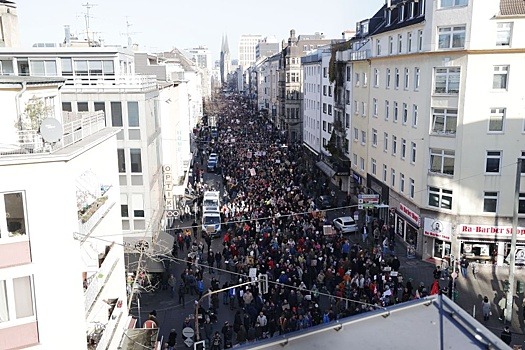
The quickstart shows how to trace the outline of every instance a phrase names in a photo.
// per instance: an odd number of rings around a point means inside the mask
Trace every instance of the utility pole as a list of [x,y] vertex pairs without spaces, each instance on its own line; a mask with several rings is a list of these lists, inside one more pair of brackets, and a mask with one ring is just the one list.
[[510,266],[509,271],[509,289],[507,293],[506,304],[506,313],[505,318],[507,322],[511,323],[512,319],[513,304],[513,300],[515,288],[515,255],[517,235],[518,216],[519,198],[520,189],[521,171],[523,158],[517,158],[517,164],[515,184],[514,200],[513,213],[512,228],[511,245],[509,257],[509,262]]

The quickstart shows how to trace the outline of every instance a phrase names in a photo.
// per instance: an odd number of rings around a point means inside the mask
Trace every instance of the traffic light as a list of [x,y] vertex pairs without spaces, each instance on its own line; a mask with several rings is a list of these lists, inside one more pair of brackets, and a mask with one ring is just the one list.
[[268,280],[268,275],[266,274],[260,274],[258,277],[258,284],[259,294],[267,294],[269,289]]
[[524,293],[525,285],[525,283],[523,281],[517,280],[517,293],[522,294]]

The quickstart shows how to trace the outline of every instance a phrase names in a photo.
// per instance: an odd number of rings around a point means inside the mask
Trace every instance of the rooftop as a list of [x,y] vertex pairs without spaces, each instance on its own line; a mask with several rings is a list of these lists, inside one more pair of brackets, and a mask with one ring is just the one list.
[[504,16],[519,15],[525,15],[525,0],[500,0],[500,15]]

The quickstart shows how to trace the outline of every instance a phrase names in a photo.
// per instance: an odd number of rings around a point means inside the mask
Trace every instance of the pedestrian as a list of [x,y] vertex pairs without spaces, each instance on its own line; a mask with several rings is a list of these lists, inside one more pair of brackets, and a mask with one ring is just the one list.
[[475,280],[476,279],[477,279],[478,266],[478,262],[476,261],[471,264],[472,273]]
[[499,320],[503,320],[506,315],[507,300],[504,294],[499,301],[498,304],[499,309],[500,307],[500,315]]
[[365,224],[362,229],[362,242],[365,243],[367,242],[368,235],[367,230],[367,228]]
[[171,330],[168,337],[167,345],[167,349],[170,350],[175,350],[176,343],[177,333],[175,329],[171,329]]
[[184,309],[185,299],[185,293],[186,289],[185,284],[182,280],[179,284],[178,290],[179,300],[179,304],[181,304]]
[[218,331],[216,331],[212,339],[211,346],[211,350],[221,350],[222,339]]
[[501,339],[505,344],[510,345],[510,344],[512,340],[512,335],[509,325],[505,326],[500,336]]
[[173,274],[170,274],[170,275],[168,279],[168,286],[169,284],[171,298],[173,299],[175,295],[176,281],[175,276],[174,278]]
[[491,313],[491,306],[489,300],[487,296],[486,295],[483,299],[482,304],[482,309],[483,317],[484,321],[488,321]]
[[468,269],[469,263],[465,256],[462,256],[461,260],[460,261],[460,265],[462,276],[466,278],[468,273]]

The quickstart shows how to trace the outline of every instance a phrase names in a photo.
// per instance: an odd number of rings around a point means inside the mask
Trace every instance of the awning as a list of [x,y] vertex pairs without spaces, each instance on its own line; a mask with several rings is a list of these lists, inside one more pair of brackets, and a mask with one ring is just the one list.
[[[143,254],[143,259],[141,263],[141,267],[145,270],[150,273],[165,273],[165,266],[162,258],[158,257],[159,258],[151,257],[147,254]],[[137,270],[140,253],[125,253],[125,258],[126,268],[128,272],[134,272]]]
[[329,165],[322,161],[320,161],[316,163],[316,166],[321,170],[330,178],[331,178],[335,175],[336,171],[332,169]]
[[166,254],[171,252],[172,250],[173,245],[175,241],[175,237],[170,234],[169,233],[164,231],[160,231],[154,244],[153,248],[155,253],[158,254]]

